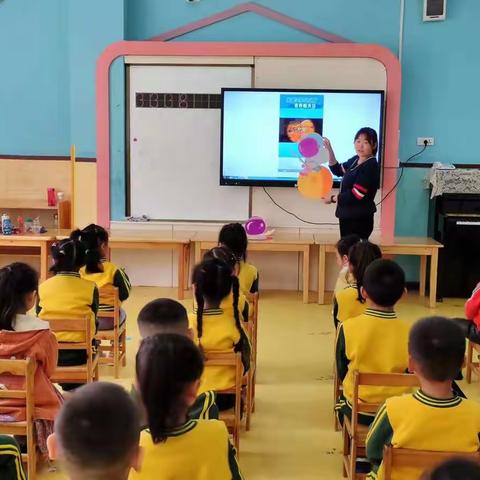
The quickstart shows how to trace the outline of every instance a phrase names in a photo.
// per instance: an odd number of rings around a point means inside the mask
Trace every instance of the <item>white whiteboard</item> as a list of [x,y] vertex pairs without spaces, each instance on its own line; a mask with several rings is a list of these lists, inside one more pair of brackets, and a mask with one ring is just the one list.
[[215,66],[131,65],[129,71],[130,214],[134,216],[146,215],[153,219],[166,220],[194,220],[215,221],[244,220],[248,218],[249,208],[249,187],[219,186],[220,158],[220,109],[145,108],[136,108],[136,92],[165,93],[188,93],[219,94],[222,87],[252,87],[252,66]]

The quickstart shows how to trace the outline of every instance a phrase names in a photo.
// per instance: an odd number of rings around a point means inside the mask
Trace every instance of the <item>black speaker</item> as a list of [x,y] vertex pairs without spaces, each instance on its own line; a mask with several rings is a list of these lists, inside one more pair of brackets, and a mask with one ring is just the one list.
[[447,0],[424,0],[423,21],[437,21],[446,19],[446,14]]

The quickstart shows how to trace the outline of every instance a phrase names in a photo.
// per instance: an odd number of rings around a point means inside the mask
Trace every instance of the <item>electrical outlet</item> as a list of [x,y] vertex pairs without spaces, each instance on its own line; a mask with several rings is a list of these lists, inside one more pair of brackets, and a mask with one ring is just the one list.
[[417,146],[423,146],[425,145],[425,141],[427,142],[427,146],[433,146],[434,144],[434,137],[418,137],[417,140]]

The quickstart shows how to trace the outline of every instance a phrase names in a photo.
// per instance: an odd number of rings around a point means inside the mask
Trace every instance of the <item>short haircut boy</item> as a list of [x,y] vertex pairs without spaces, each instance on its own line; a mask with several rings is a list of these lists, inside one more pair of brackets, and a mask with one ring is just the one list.
[[428,317],[417,322],[411,329],[409,340],[409,353],[412,358],[417,364],[420,370],[420,374],[430,381],[440,382],[453,381],[457,376],[462,367],[465,353],[465,338],[461,329],[458,325],[451,320],[443,317]]
[[91,480],[109,478],[113,480],[125,477],[138,456],[140,432],[140,422],[137,408],[128,394],[123,388],[112,383],[98,382],[81,386],[64,405],[55,421],[55,436],[60,458],[64,461],[68,472],[77,476],[81,473],[82,477]]
[[454,458],[439,465],[430,472],[426,473],[422,476],[421,480],[480,480],[480,464],[476,461],[459,458]]
[[381,307],[393,307],[401,298],[405,290],[405,275],[403,269],[394,261],[386,259],[376,259],[366,269],[363,280],[363,287],[373,303]]
[[145,305],[140,312],[138,318],[138,325],[142,339],[156,334],[175,333],[188,336],[189,332],[188,314],[184,306],[178,302],[174,300],[166,298],[160,298],[152,301]]

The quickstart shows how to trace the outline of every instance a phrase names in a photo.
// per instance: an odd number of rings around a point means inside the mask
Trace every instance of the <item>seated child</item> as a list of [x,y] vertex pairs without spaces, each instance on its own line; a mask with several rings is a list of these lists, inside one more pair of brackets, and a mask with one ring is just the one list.
[[[206,261],[208,260],[217,259],[222,261],[230,267],[238,279],[237,268],[238,263],[235,255],[228,247],[224,246],[215,247],[205,253],[202,260]],[[238,304],[238,308],[241,313],[243,322],[248,322],[251,310],[247,296],[240,290]],[[221,307],[225,310],[230,310],[233,314],[233,291],[230,295],[222,300]],[[196,308],[195,299],[194,297],[194,308]]]
[[[480,404],[457,396],[452,390],[452,383],[463,363],[465,351],[465,340],[461,330],[455,323],[448,319],[440,317],[431,317],[419,321],[413,327],[410,333],[408,345],[409,357],[409,370],[416,374],[422,387],[415,393],[389,398],[377,414],[368,434],[366,443],[367,455],[372,463],[372,472],[368,478],[383,479],[382,459],[384,446],[389,443],[395,448],[401,448],[436,451],[463,452],[476,452],[480,446],[479,436],[480,430]],[[422,472],[419,468],[396,468],[392,473],[392,480],[417,480]]]
[[23,468],[20,448],[14,437],[7,435],[0,435],[0,478],[3,480],[27,480],[26,474]]
[[[143,307],[138,316],[138,324],[140,335],[142,339],[158,334],[175,333],[193,339],[193,332],[189,327],[187,311],[184,306],[175,300],[164,298],[160,298],[150,302]],[[190,408],[187,416],[192,419],[218,419],[219,415],[218,408],[215,402],[215,392],[211,391],[207,391],[200,394]]]
[[131,469],[139,469],[141,462],[141,449],[139,448],[140,426],[137,408],[125,390],[121,387],[112,383],[96,382],[82,386],[67,400],[55,422],[55,433],[48,438],[49,456],[54,460],[59,459],[71,480],[127,480]]
[[466,319],[455,319],[455,321],[462,329],[466,338],[475,343],[480,343],[480,281],[465,304],[465,311]]
[[[192,278],[197,306],[197,311],[189,316],[190,327],[194,330],[196,343],[206,352],[241,352],[245,373],[250,367],[251,346],[242,324],[238,307],[239,295],[239,283],[230,266],[218,259],[211,259],[203,262],[195,267]],[[210,390],[219,391],[230,388],[235,385],[235,367],[208,366],[205,370],[200,387],[200,393]],[[220,411],[231,408],[234,404],[235,398],[233,394],[218,394],[217,403]],[[222,301],[233,293],[233,309],[225,309],[221,307]]]
[[225,246],[231,250],[235,256],[238,266],[238,276],[241,290],[248,299],[249,294],[253,294],[259,291],[259,277],[257,268],[246,261],[247,259],[248,238],[244,227],[239,223],[232,223],[223,226],[219,234],[218,244],[222,246]]
[[380,249],[377,245],[367,241],[360,241],[355,244],[349,249],[348,258],[348,267],[352,282],[346,287],[335,292],[333,303],[333,315],[335,328],[338,328],[338,324],[350,318],[360,315],[365,312],[366,307],[364,299],[361,294],[361,290],[363,283],[363,278],[368,265],[375,260],[381,258],[382,254]]
[[144,451],[144,460],[142,468],[138,473],[132,473],[130,479],[160,480],[175,479],[202,480],[211,479],[222,480],[241,479],[234,449],[230,443],[227,429],[224,423],[218,420],[193,420],[188,418],[188,412],[197,397],[200,380],[203,370],[203,355],[190,339],[183,335],[173,334],[162,334],[146,338],[141,343],[136,359],[137,382],[147,413],[149,429],[142,432],[140,444]]
[[357,234],[352,234],[341,238],[336,245],[336,256],[337,264],[341,269],[338,276],[334,290],[334,296],[338,291],[342,290],[355,282],[349,270],[349,259],[348,254],[351,247],[362,240]]
[[[66,319],[73,317],[90,317],[92,334],[96,333],[96,316],[98,308],[98,290],[95,283],[81,278],[79,272],[80,268],[85,264],[85,249],[78,240],[66,239],[52,245],[51,251],[54,263],[50,269],[55,275],[42,283],[39,288],[37,303],[37,315],[43,319]],[[86,350],[59,350],[58,366],[68,366],[81,365],[86,362]],[[83,333],[66,331],[55,333],[58,342],[81,342],[85,340]],[[77,384],[62,384],[63,390],[71,390],[79,386]]]
[[476,461],[459,458],[454,458],[447,461],[434,468],[432,471],[424,473],[420,480],[480,480],[480,464]]
[[[106,260],[108,253],[108,232],[102,227],[94,224],[90,224],[82,230],[76,230],[71,233],[71,238],[80,241],[83,245],[85,249],[85,266],[80,269],[80,274],[82,278],[95,282],[99,289],[105,286],[113,286],[118,288],[118,293],[120,302],[125,301],[129,297],[131,286],[129,279],[124,270],[113,263]],[[113,318],[98,316],[98,330],[109,330],[113,329]],[[99,313],[113,311],[113,305],[107,304],[99,304]],[[124,310],[120,308],[120,325],[124,323],[126,319],[126,314]]]
[[[38,288],[38,274],[30,266],[23,263],[14,263],[0,269],[0,359],[24,359],[29,357],[37,363],[34,379],[34,391],[35,403],[34,418],[37,445],[45,460],[48,460],[46,441],[49,434],[53,432],[53,421],[62,403],[62,398],[49,379],[57,367],[58,351],[57,341],[54,335],[49,329],[49,323],[27,314],[35,304],[35,299]],[[0,404],[0,420],[5,421],[24,421],[26,417],[26,405],[24,399],[1,399]],[[24,378],[5,373],[0,375],[0,385],[11,390],[24,388]]]
[[[353,374],[355,370],[365,373],[404,373],[408,366],[408,354],[407,347],[410,324],[398,318],[394,310],[395,305],[401,298],[405,290],[405,275],[400,266],[391,260],[379,259],[372,262],[367,268],[363,279],[362,294],[366,301],[367,308],[364,314],[347,320],[339,325],[336,344],[336,365],[338,377],[343,383],[343,396],[336,407],[341,424],[345,415],[351,418],[351,408],[353,396]],[[362,401],[372,403],[381,403],[388,397],[406,391],[395,387],[379,387],[361,386],[359,396]],[[374,415],[360,412],[358,422],[367,426],[373,421]]]

